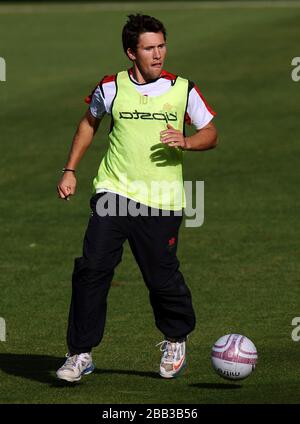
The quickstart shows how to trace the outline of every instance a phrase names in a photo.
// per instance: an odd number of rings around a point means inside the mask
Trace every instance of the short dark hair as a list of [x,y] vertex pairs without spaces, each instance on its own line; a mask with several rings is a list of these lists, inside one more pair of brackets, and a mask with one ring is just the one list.
[[132,15],[128,15],[128,20],[123,28],[122,35],[123,48],[126,55],[128,47],[134,52],[136,52],[139,38],[140,34],[147,32],[156,32],[154,33],[162,32],[166,41],[166,30],[164,26],[160,21],[155,18],[148,15],[136,14],[136,15],[130,14]]

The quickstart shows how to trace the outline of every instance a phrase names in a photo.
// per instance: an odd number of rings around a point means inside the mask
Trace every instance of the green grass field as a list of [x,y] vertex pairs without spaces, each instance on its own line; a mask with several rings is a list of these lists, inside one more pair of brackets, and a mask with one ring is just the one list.
[[[65,7],[46,5],[42,9],[0,6],[0,54],[7,62],[7,82],[0,82],[0,183],[1,187],[0,316],[5,318],[7,327],[6,342],[0,342],[0,403],[300,403],[299,343],[292,341],[292,318],[300,316],[299,263],[299,185],[300,84],[291,80],[291,59],[299,55],[300,8],[250,8],[221,6],[217,8],[140,6],[111,10],[76,5]],[[195,81],[218,114],[215,121],[219,131],[219,145],[215,151],[185,153],[185,180],[205,180],[205,221],[203,226],[195,229],[182,226],[178,254],[186,280],[192,291],[198,321],[196,330],[190,335],[188,368],[178,380],[167,381],[158,377],[159,349],[154,345],[163,339],[155,326],[146,290],[139,270],[126,243],[122,262],[117,269],[110,293],[106,332],[102,344],[93,352],[97,371],[72,387],[56,381],[55,371],[61,364],[66,351],[65,332],[71,291],[70,282],[74,257],[80,256],[83,236],[89,215],[89,201],[92,180],[107,146],[108,118],[103,122],[92,146],[81,163],[78,172],[78,192],[69,203],[56,198],[56,186],[77,124],[86,109],[83,99],[103,76],[129,67],[121,47],[120,34],[127,12],[148,12],[164,21],[168,31],[168,57],[165,68]],[[259,354],[257,370],[245,381],[238,383],[223,380],[215,374],[210,365],[210,348],[217,338],[231,332],[245,334],[256,344]]]

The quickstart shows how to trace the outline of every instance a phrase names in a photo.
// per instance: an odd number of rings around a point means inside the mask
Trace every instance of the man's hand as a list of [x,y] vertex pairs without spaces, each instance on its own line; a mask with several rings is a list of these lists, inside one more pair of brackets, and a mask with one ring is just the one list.
[[211,149],[216,147],[217,143],[217,131],[213,123],[209,122],[207,125],[200,129],[194,134],[188,137],[184,137],[182,132],[173,128],[169,123],[167,125],[168,129],[160,132],[160,136],[161,142],[171,147],[181,148],[185,150],[198,151]]
[[167,127],[168,129],[160,132],[160,139],[162,143],[167,144],[171,147],[177,147],[185,149],[186,147],[186,141],[184,136],[182,132],[173,128],[168,122]]
[[57,186],[57,190],[59,198],[66,200],[69,200],[69,196],[73,195],[75,193],[76,187],[76,178],[73,172],[67,171],[65,171],[62,177]]

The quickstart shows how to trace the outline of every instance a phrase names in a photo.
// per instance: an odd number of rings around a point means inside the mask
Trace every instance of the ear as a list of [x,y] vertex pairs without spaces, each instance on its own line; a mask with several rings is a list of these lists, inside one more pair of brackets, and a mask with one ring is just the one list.
[[129,58],[129,59],[133,61],[136,60],[136,56],[132,49],[130,48],[128,48],[127,51],[127,55]]

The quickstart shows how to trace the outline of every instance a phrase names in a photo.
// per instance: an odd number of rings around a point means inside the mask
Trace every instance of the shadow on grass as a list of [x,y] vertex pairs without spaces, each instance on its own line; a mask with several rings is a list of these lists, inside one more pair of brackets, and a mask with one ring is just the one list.
[[[8,374],[47,384],[53,387],[75,387],[81,384],[79,382],[75,384],[56,379],[55,372],[63,363],[64,358],[44,355],[24,354],[0,353],[0,369]],[[112,370],[108,369],[98,369],[96,368],[93,374],[116,374],[133,375],[151,378],[160,378],[157,373],[151,372],[136,371],[115,369]]]
[[190,387],[202,389],[219,390],[224,390],[241,389],[243,386],[239,384],[221,383],[199,383],[195,384],[191,384]]

